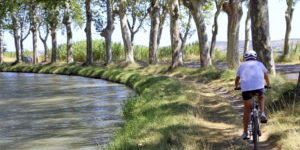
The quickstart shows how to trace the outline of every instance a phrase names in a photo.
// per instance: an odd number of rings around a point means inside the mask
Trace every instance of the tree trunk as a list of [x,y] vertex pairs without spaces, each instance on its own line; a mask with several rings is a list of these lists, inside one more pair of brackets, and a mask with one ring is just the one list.
[[157,41],[157,46],[159,49],[161,38],[161,37],[164,25],[166,18],[166,14],[167,16],[168,11],[167,7],[163,6],[165,7],[162,7],[162,12],[160,16],[159,27],[159,31]]
[[149,47],[149,64],[156,64],[158,61],[158,39],[159,33],[160,15],[160,5],[158,0],[152,0],[151,3],[151,7],[149,8],[149,12],[151,20],[150,36]]
[[24,28],[23,30],[21,26],[21,33],[20,40],[20,44],[21,58],[25,57],[24,56],[24,42],[29,35],[30,33],[30,29],[28,32],[24,37],[23,31],[24,33]]
[[48,62],[48,51],[47,40],[43,41],[42,41],[44,49],[44,62]]
[[108,64],[112,62],[112,35],[114,31],[114,16],[113,12],[114,8],[113,5],[114,5],[112,0],[108,0],[107,3],[107,22],[108,20],[107,25],[106,32],[107,32],[105,37],[106,47],[106,64]]
[[229,69],[233,69],[238,67],[240,62],[239,47],[239,31],[240,21],[243,13],[242,10],[242,4],[240,0],[237,0],[233,2],[227,2],[223,4],[223,8],[225,12],[226,12],[228,16],[228,20],[227,45],[227,64]]
[[57,35],[56,31],[56,27],[50,27],[51,34],[52,44],[52,52],[51,63],[56,63],[57,59],[57,38],[56,34]]
[[171,69],[173,69],[184,64],[182,63],[184,62],[180,61],[180,50],[181,46],[180,31],[180,24],[179,15],[180,17],[179,10],[180,12],[179,5],[179,1],[177,0],[169,0],[169,12],[171,21],[170,22],[170,30],[171,38],[172,56],[172,60]]
[[37,35],[36,24],[35,27],[32,28],[36,28],[32,30],[33,40],[33,64],[37,64],[38,62],[37,46]]
[[15,47],[16,53],[16,63],[18,63],[22,62],[21,56],[20,53],[20,45],[19,41],[20,43],[19,31],[18,26],[18,22],[14,15],[14,14],[11,15],[13,27],[13,34]]
[[210,50],[209,50],[207,34],[203,11],[202,9],[203,5],[202,7],[203,2],[198,0],[186,0],[182,2],[184,3],[184,5],[189,8],[190,11],[196,24],[197,31],[198,35],[199,42],[200,56],[201,67],[205,67],[213,65],[212,64],[212,63],[210,55]]
[[113,2],[112,0],[108,0],[106,1],[107,13],[107,24],[106,28],[102,31],[101,36],[103,36],[105,39],[106,58],[105,62],[108,64],[112,63],[112,35],[114,31],[114,23],[113,6]]
[[300,97],[300,73],[299,71],[298,82],[296,91],[297,93],[296,92],[298,98],[299,95]]
[[184,51],[187,39],[189,34],[190,34],[191,22],[192,18],[191,13],[189,13],[188,20],[187,24],[185,28],[185,33],[180,33],[180,37],[181,41],[182,44],[181,44],[179,56],[179,60],[181,64],[184,64],[184,60],[183,55],[184,57]]
[[245,34],[244,49],[244,54],[247,50],[248,52],[249,47],[249,43],[250,35],[249,36],[250,28],[250,24],[251,26],[250,21],[251,21],[250,18],[251,20],[250,15],[250,2],[248,5],[247,18],[246,16],[245,27]]
[[46,34],[44,39],[41,35],[40,27],[40,25],[38,30],[39,32],[39,37],[43,44],[44,48],[44,62],[48,62],[48,50],[47,41],[49,33],[49,29],[47,24],[46,27]]
[[87,0],[85,1],[86,13],[86,17],[87,19],[85,31],[86,33],[86,43],[87,47],[86,52],[86,64],[89,65],[93,63],[93,59],[92,46],[92,34],[91,30],[92,26],[92,14],[90,4],[91,6],[91,0]]
[[[23,59],[24,55],[24,39],[23,41],[24,35],[24,23],[20,23],[21,34],[20,35],[20,45],[21,59]],[[29,32],[30,34],[30,29]]]
[[275,65],[273,57],[273,52],[270,46],[269,22],[268,5],[268,0],[252,0],[250,1],[251,13],[250,11],[252,26],[251,24],[252,36],[252,41],[253,49],[257,52],[258,56],[258,60],[263,62],[271,74],[276,74],[275,67]]
[[125,48],[125,54],[126,58],[125,61],[127,62],[134,63],[134,53],[131,41],[131,38],[129,32],[129,28],[127,22],[127,15],[126,0],[119,0],[119,9],[120,20],[122,35],[123,41]]
[[73,47],[72,37],[73,37],[71,25],[71,20],[70,13],[71,15],[70,8],[70,1],[68,0],[64,2],[66,3],[65,4],[64,8],[65,6],[64,15],[64,24],[66,28],[67,36],[67,62],[68,64],[73,62],[74,61],[73,58],[73,54],[72,45]]
[[290,49],[289,44],[289,40],[291,29],[291,25],[293,14],[294,8],[294,4],[293,0],[286,0],[288,8],[287,9],[285,13],[286,26],[286,30],[284,44],[284,49],[283,58],[289,58],[289,53]]
[[215,48],[216,43],[216,39],[218,32],[218,17],[222,9],[222,6],[225,0],[220,0],[218,3],[218,0],[215,0],[216,9],[217,9],[215,14],[214,17],[214,23],[212,29],[212,37],[210,49],[210,57],[213,58],[213,52]]
[[[164,25],[167,13],[168,13],[167,7],[163,6],[159,6],[159,1],[157,0],[153,0],[155,1],[154,6],[155,7],[149,8],[153,10],[150,10],[151,26],[150,38],[149,45],[149,63],[152,64],[156,64],[158,61],[158,52],[161,39],[162,32]],[[158,20],[152,20],[155,19],[151,17],[157,17],[156,15],[157,15],[158,12]],[[155,25],[153,21],[158,22]],[[155,40],[155,36],[156,37],[156,41],[152,41],[150,40]],[[160,14],[160,9],[162,9],[162,11]],[[154,32],[156,32],[155,30],[157,29],[157,33]],[[152,46],[151,43],[151,42],[153,42]],[[156,8],[159,7],[158,9]],[[153,15],[155,16],[152,16]],[[157,24],[157,27],[156,26]]]
[[37,1],[33,0],[31,2],[30,18],[31,26],[31,30],[33,41],[32,39],[33,43],[33,64],[37,64],[38,63],[37,48],[37,18],[36,14],[37,16],[36,7],[36,2]]
[[4,62],[3,57],[3,51],[4,53],[3,46],[3,31],[4,30],[0,29],[0,64],[2,64]]
[[24,42],[26,38],[27,40],[27,36],[28,37],[30,33],[30,28],[28,31],[26,35],[24,35],[25,29],[24,30],[25,26],[24,28],[24,22],[20,22],[20,27],[21,31],[20,36],[20,44],[21,58],[25,57],[24,56]]

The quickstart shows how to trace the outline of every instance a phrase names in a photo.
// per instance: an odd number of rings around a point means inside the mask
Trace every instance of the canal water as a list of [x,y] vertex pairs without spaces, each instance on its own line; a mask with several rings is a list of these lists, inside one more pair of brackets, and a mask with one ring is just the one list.
[[110,141],[116,129],[120,128],[122,121],[120,115],[122,110],[122,106],[125,100],[135,94],[132,90],[123,85],[117,84],[102,80],[73,76],[52,75],[42,74],[16,73],[0,73],[0,150],[59,150],[78,149],[82,150],[101,149]]

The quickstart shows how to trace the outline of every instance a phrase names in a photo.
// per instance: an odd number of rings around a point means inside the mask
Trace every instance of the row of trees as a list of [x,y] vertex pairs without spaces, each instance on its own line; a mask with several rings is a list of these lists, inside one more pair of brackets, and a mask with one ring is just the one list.
[[[212,58],[218,32],[218,17],[221,11],[225,11],[228,16],[228,30],[227,61],[229,68],[234,68],[238,66],[240,60],[238,43],[239,39],[239,29],[241,18],[243,14],[242,4],[244,3],[248,6],[248,10],[246,22],[245,51],[248,49],[249,43],[250,22],[251,22],[252,40],[253,48],[258,54],[259,59],[264,63],[271,72],[275,73],[274,59],[270,45],[269,29],[268,0],[104,0],[102,1],[89,0],[0,0],[0,47],[3,47],[3,31],[8,30],[12,33],[15,41],[16,57],[17,63],[22,61],[24,54],[23,42],[31,32],[33,40],[33,64],[38,63],[37,56],[37,41],[38,35],[44,46],[45,52],[44,61],[48,61],[48,51],[47,40],[50,33],[52,43],[51,60],[52,64],[56,62],[57,43],[56,37],[58,28],[63,28],[67,34],[67,63],[73,62],[72,51],[72,24],[82,26],[85,21],[86,42],[87,46],[86,64],[93,64],[92,47],[92,25],[94,24],[98,32],[105,38],[106,48],[106,58],[105,62],[108,64],[112,62],[112,51],[111,53],[112,36],[114,29],[115,20],[118,16],[121,27],[123,42],[125,49],[125,61],[134,63],[134,56],[133,43],[135,35],[145,24],[145,20],[149,17],[150,21],[149,50],[149,64],[156,64],[158,61],[158,50],[160,43],[162,31],[168,14],[170,21],[170,29],[172,53],[172,62],[171,69],[183,64],[183,50],[188,37],[192,33],[191,26],[192,19],[195,22],[199,43],[200,58],[201,66],[204,67],[212,65]],[[283,57],[288,57],[289,53],[289,34],[291,30],[291,21],[296,0],[286,0],[288,7],[286,13],[286,19],[287,27]],[[206,12],[212,10],[214,5],[216,9],[214,19],[211,43],[209,45],[206,26]],[[0,48],[0,61],[3,62],[3,56],[2,48]]]

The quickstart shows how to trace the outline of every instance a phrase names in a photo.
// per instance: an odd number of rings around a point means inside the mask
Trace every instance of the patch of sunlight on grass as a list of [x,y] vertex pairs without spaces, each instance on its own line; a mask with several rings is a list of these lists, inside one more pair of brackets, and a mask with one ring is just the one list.
[[268,140],[273,143],[275,143],[284,149],[293,150],[298,150],[300,146],[299,142],[300,132],[299,134],[300,126],[299,122],[300,118],[298,114],[292,115],[286,115],[287,111],[281,111],[283,112],[278,112],[270,116],[270,121],[264,129],[266,129],[269,139]]
[[227,104],[229,103],[223,102],[219,102],[219,103],[212,105],[206,105],[206,107],[211,107],[209,108],[215,109],[222,108],[220,107],[226,106],[231,107]]
[[299,128],[298,130],[294,130],[290,132],[288,132],[287,137],[288,138],[283,139],[281,143],[282,145],[282,149],[293,150],[299,150],[300,146],[299,137],[300,137]]
[[197,120],[195,120],[197,123],[203,126],[208,127],[212,129],[226,129],[237,128],[235,125],[231,124],[222,123],[222,122],[219,123],[208,121],[202,118],[197,118]]
[[143,72],[148,73],[153,73],[158,74],[159,73],[166,72],[168,68],[168,66],[160,65],[150,65],[140,70]]
[[205,92],[205,93],[200,91],[199,95],[200,94],[202,96],[209,97],[213,97],[217,96],[216,93],[209,92]]

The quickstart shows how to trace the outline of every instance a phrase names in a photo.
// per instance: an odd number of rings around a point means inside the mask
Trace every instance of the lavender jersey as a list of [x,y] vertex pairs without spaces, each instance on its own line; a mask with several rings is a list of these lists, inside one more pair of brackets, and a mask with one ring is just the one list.
[[265,66],[260,62],[255,60],[249,60],[251,61],[247,61],[241,64],[237,72],[237,76],[240,77],[240,82],[242,91],[250,91],[264,88],[264,73],[267,73],[267,70]]

